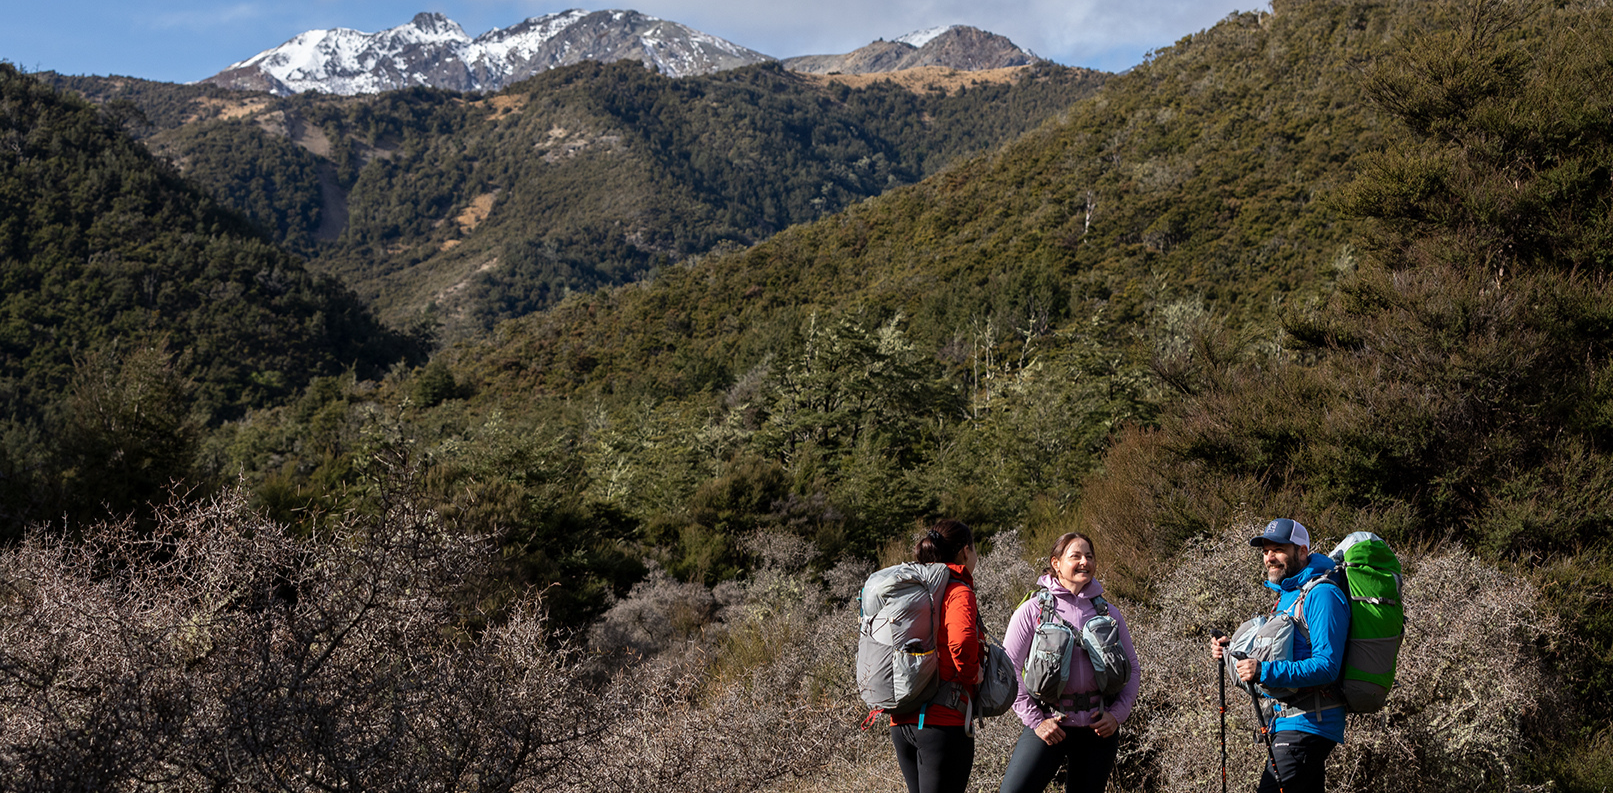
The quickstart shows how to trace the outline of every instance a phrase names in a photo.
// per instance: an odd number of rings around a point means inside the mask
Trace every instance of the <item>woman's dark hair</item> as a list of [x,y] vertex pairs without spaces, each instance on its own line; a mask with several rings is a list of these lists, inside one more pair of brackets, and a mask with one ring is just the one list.
[[972,530],[965,523],[952,519],[943,519],[930,526],[926,534],[919,539],[914,550],[915,560],[922,563],[953,563],[961,550],[974,545]]
[[[1078,539],[1085,540],[1093,554],[1096,555],[1096,548],[1091,538],[1083,533],[1075,532],[1069,532],[1060,536],[1054,543],[1048,557],[1049,561],[1062,556],[1066,551],[1070,543]],[[1054,574],[1054,570],[1051,564],[1044,566],[1043,574]]]

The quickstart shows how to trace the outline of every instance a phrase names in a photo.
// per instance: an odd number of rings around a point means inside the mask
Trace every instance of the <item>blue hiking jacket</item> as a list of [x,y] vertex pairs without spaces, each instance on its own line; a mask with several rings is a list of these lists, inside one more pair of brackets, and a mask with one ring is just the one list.
[[[1303,600],[1304,618],[1309,630],[1309,641],[1297,630],[1294,635],[1293,660],[1268,662],[1261,665],[1260,680],[1263,684],[1277,688],[1301,688],[1333,683],[1341,677],[1350,616],[1346,596],[1339,586],[1329,583],[1313,587]],[[1293,716],[1283,716],[1286,706],[1277,702],[1273,732],[1289,730],[1311,733],[1338,742],[1343,742],[1346,721],[1345,709],[1341,707]],[[1266,586],[1279,594],[1275,611],[1291,613],[1303,585],[1314,578],[1331,574],[1336,566],[1327,556],[1313,552],[1300,572],[1278,584],[1266,582]]]

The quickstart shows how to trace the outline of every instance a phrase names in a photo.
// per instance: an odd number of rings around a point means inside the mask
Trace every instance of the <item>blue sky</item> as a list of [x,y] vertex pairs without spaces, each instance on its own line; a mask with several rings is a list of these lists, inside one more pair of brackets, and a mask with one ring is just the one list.
[[1202,0],[774,0],[638,0],[634,2],[538,2],[534,0],[304,0],[297,2],[235,0],[9,0],[0,25],[0,57],[28,71],[49,70],[70,74],[117,74],[174,82],[195,81],[311,29],[345,27],[370,32],[404,24],[420,11],[441,11],[473,36],[532,17],[578,7],[590,10],[626,8],[687,25],[776,57],[846,52],[879,38],[891,39],[919,29],[951,24],[967,24],[1007,36],[1017,44],[1060,63],[1117,71],[1139,63],[1145,53],[1212,25],[1232,11],[1269,7],[1267,3]]

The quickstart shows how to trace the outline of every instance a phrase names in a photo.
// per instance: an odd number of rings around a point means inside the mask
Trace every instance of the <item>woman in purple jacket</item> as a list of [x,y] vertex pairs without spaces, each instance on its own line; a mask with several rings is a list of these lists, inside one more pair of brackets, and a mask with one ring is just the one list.
[[[1117,753],[1119,728],[1129,715],[1138,693],[1138,663],[1126,625],[1117,608],[1110,604],[1108,613],[1118,621],[1122,646],[1131,666],[1131,674],[1118,698],[1108,704],[1097,694],[1093,668],[1084,650],[1072,653],[1069,678],[1060,701],[1051,707],[1033,699],[1022,684],[1013,709],[1026,727],[1015,747],[1000,788],[1000,793],[1039,793],[1054,778],[1060,766],[1068,763],[1065,792],[1086,791],[1098,793],[1104,790]],[[1078,631],[1097,612],[1091,600],[1104,590],[1095,577],[1095,559],[1091,539],[1080,533],[1066,533],[1056,541],[1049,556],[1049,565],[1037,583],[1051,592],[1057,615]],[[1018,670],[1024,667],[1039,620],[1038,600],[1033,596],[1021,604],[1009,622],[1003,646]]]

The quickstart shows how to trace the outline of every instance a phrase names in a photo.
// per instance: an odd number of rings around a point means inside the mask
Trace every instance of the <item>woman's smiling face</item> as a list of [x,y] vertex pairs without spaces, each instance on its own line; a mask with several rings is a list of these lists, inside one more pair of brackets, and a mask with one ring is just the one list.
[[1051,558],[1051,565],[1061,584],[1071,592],[1079,592],[1085,585],[1093,580],[1095,575],[1095,560],[1090,543],[1085,538],[1076,537],[1066,544],[1061,555]]

